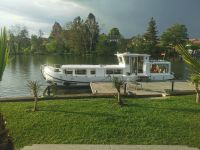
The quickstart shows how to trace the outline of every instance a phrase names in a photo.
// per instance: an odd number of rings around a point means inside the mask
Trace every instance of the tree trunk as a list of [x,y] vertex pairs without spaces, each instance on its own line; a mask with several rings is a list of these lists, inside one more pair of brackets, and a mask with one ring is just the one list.
[[200,91],[198,87],[198,84],[195,84],[196,96],[196,103],[200,103]]
[[37,104],[38,98],[36,97],[35,96],[34,107],[33,111],[37,111]]
[[196,103],[200,103],[200,93],[198,92],[197,91],[196,98]]
[[118,91],[117,95],[118,93],[117,100],[118,98],[118,103],[119,105],[123,105],[123,103],[121,97],[120,89],[116,90]]

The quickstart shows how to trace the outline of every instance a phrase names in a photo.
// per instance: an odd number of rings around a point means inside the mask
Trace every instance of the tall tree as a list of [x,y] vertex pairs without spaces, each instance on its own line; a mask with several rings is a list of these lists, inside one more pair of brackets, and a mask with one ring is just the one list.
[[156,47],[158,42],[157,33],[158,33],[155,19],[152,17],[149,22],[148,26],[147,31],[144,35],[144,37],[146,41],[146,42],[148,45],[149,50],[151,54],[154,54],[156,50]]
[[161,43],[166,46],[169,46],[173,47],[180,44],[183,45],[185,45],[188,39],[187,29],[185,25],[179,24],[174,24],[174,25],[167,29],[161,36]]
[[121,36],[121,34],[118,28],[112,28],[109,32],[108,37],[109,35],[109,40],[113,42],[120,42]]
[[[87,37],[89,42],[88,45],[89,45],[87,49],[88,49],[89,53],[90,53],[96,49],[96,45],[98,40],[99,34],[99,26],[97,21],[96,20],[95,16],[91,13],[90,12],[85,22],[87,35],[86,37]],[[83,29],[84,31],[84,26]]]
[[14,53],[24,53],[22,52],[26,51],[30,49],[30,42],[29,33],[26,27],[24,26],[18,25],[14,25],[16,26],[12,26],[10,31],[10,35],[11,39],[9,43],[10,47],[16,49],[12,51],[14,51]]
[[158,42],[158,38],[157,35],[158,33],[155,18],[154,20],[153,16],[149,22],[148,26],[147,31],[144,35],[145,39],[148,41],[155,47]]
[[39,47],[38,43],[38,39],[37,35],[31,35],[31,52],[36,52],[37,51]]
[[86,35],[87,32],[86,27],[83,20],[82,20],[80,16],[76,17],[68,26],[69,34],[69,43],[70,49],[71,49],[73,53],[78,54],[85,54],[88,46],[87,45],[88,41]]
[[61,25],[57,22],[55,22],[52,28],[51,34],[50,34],[48,43],[46,45],[47,50],[50,52],[52,52],[63,53],[65,49],[64,45],[63,32]]
[[52,39],[50,38],[57,39],[61,38],[62,33],[62,29],[61,25],[57,22],[55,22],[52,28],[52,30],[49,38]]

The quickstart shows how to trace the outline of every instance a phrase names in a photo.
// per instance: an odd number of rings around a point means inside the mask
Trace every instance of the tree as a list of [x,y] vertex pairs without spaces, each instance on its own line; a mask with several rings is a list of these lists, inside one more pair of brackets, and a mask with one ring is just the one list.
[[109,32],[108,36],[110,41],[115,42],[120,42],[121,38],[122,37],[120,32],[118,28],[112,28]]
[[124,80],[117,77],[113,77],[112,81],[113,85],[116,89],[117,91],[117,101],[119,105],[123,105],[123,102],[121,98],[121,95],[120,90],[122,86],[123,88],[125,81]]
[[86,36],[87,30],[83,20],[82,20],[80,16],[76,17],[68,26],[69,34],[69,46],[73,53],[78,54],[85,54],[88,49],[87,50],[88,46],[88,40]]
[[36,52],[39,48],[38,43],[38,39],[37,35],[31,35],[31,52]]
[[[65,50],[65,46],[63,45],[65,45],[63,37],[63,31],[61,25],[57,22],[55,22],[52,28],[51,34],[50,34],[48,42],[46,44],[46,48],[48,52],[52,52],[63,53]],[[42,40],[41,35],[39,35],[38,42],[40,42],[39,44],[42,46],[41,40],[41,38]],[[39,34],[41,34],[40,32]]]
[[28,81],[27,85],[31,92],[34,97],[34,106],[33,111],[37,111],[37,108],[38,96],[41,86],[38,81]]
[[86,30],[86,36],[87,34],[86,38],[88,38],[88,43],[89,41],[88,45],[89,45],[87,49],[88,51],[89,49],[89,53],[90,53],[96,49],[96,45],[98,40],[99,34],[99,26],[97,21],[96,20],[95,16],[91,13],[88,16],[86,22],[85,20]]
[[8,129],[6,129],[6,123],[4,119],[2,114],[0,112],[0,149],[3,150],[14,150],[14,145],[12,141],[12,138],[9,136]]
[[196,102],[199,103],[200,103],[200,94],[199,87],[198,87],[200,83],[200,64],[198,60],[190,55],[186,49],[187,48],[182,47],[184,46],[179,45],[175,47],[178,52],[180,53],[184,60],[189,66],[193,74],[191,76],[191,80],[194,85],[195,85],[195,89],[197,94],[196,95]]
[[117,43],[115,42],[110,42],[108,36],[104,34],[102,34],[99,36],[99,40],[97,44],[96,51],[98,55],[114,55],[112,54],[116,53],[117,47]]
[[0,82],[2,79],[3,73],[5,69],[7,63],[9,59],[9,54],[10,50],[9,52],[8,41],[8,37],[7,33],[6,28],[2,29],[1,28],[0,39]]
[[15,54],[19,53],[23,53],[25,51],[30,50],[30,44],[31,44],[30,42],[29,33],[26,27],[25,26],[15,25],[14,27],[13,25],[10,31],[10,35],[11,39],[9,43],[10,47],[14,48],[14,50],[13,50]]
[[151,54],[155,54],[156,50],[157,46],[156,48],[158,42],[157,33],[158,33],[156,25],[156,22],[153,17],[152,17],[148,25],[147,31],[144,35],[144,39],[145,38],[147,45],[148,43],[148,48]]
[[187,30],[186,26],[181,24],[174,24],[174,25],[167,29],[161,36],[161,43],[166,46],[171,46],[173,47],[180,44],[183,45],[185,45],[187,41],[188,37]]
[[147,42],[146,41],[144,37],[145,36],[139,35],[138,35],[132,39],[132,43],[130,47],[130,50],[131,48],[133,52],[140,53],[150,53]]
[[49,38],[52,39],[57,39],[61,38],[62,33],[62,29],[61,25],[57,22],[55,22],[52,28],[52,30]]

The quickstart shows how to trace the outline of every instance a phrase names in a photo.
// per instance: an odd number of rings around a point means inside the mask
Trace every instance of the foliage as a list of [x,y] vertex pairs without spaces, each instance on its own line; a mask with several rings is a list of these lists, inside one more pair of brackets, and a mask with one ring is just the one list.
[[47,43],[46,44],[46,48],[49,53],[63,53],[65,51],[64,44],[62,41],[54,40],[53,39]]
[[86,28],[84,24],[84,21],[80,18],[82,17],[77,17],[68,25],[69,35],[69,44],[71,51],[72,52],[76,54],[82,54],[86,53],[87,47],[87,39],[85,38],[86,32]]
[[189,66],[192,72],[191,79],[192,82],[195,86],[196,94],[197,92],[196,98],[196,102],[199,103],[200,103],[200,92],[199,88],[200,80],[200,63],[196,58],[192,57],[186,49],[187,48],[182,47],[184,46],[179,45],[177,47],[176,45],[176,50],[180,53],[184,60]]
[[6,123],[4,119],[2,114],[0,112],[0,149],[3,150],[14,150],[14,145],[10,136],[9,137],[8,129],[6,129]]
[[148,26],[147,31],[144,35],[145,42],[148,47],[150,55],[151,54],[155,54],[157,47],[158,40],[157,36],[158,30],[157,32],[156,22],[153,17],[152,17],[150,21]]
[[46,51],[46,46],[45,48],[46,43],[44,42],[46,42],[45,38],[41,37],[43,36],[43,33],[40,29],[38,32],[38,36],[36,35],[31,35],[31,41],[30,39],[31,43],[31,47],[29,51],[28,49],[29,52],[36,53],[45,53]]
[[41,86],[38,81],[28,81],[27,85],[30,91],[34,97],[34,106],[33,111],[36,111],[37,109],[37,107],[38,95],[41,89]]
[[7,33],[6,28],[2,28],[4,29],[1,29],[0,38],[0,82],[2,79],[3,73],[5,69],[6,64],[8,63],[9,53],[8,41],[8,37]]
[[190,66],[191,71],[195,74],[196,74],[200,75],[200,65],[199,61],[195,58],[193,58],[183,46],[179,45],[175,47],[176,49],[179,53],[179,55],[180,53],[186,63]]
[[120,32],[118,28],[112,28],[109,32],[108,36],[110,41],[119,42],[120,42],[121,38],[122,37]]
[[2,103],[0,107],[3,113],[6,114],[6,119],[8,123],[8,127],[15,143],[18,148],[28,145],[45,143],[52,144],[70,144],[74,143],[85,144],[130,144],[141,145],[145,144],[158,145],[187,145],[191,147],[200,147],[199,138],[200,140],[200,118],[200,107],[192,102],[195,96],[179,96],[175,97],[170,97],[164,100],[163,98],[154,100],[133,98],[127,100],[126,105],[122,108],[117,105],[114,98],[75,99],[59,100],[40,101],[40,110],[36,114],[32,112],[26,112],[25,109],[32,107],[32,103],[30,102]]
[[144,36],[140,35],[138,35],[132,39],[132,42],[130,46],[131,51],[137,53],[150,53],[147,41],[145,40]]
[[91,13],[90,13],[85,21],[79,16],[80,17],[76,17],[70,24],[69,23],[67,28],[69,32],[69,42],[70,48],[74,54],[84,54],[88,53],[90,54],[96,50],[96,45],[98,40],[99,34],[99,27],[98,23],[95,18],[95,16]]
[[110,42],[108,36],[104,34],[102,34],[99,36],[99,40],[97,44],[96,53],[99,55],[113,55],[115,52],[116,54],[117,44],[116,42]]
[[62,29],[61,25],[57,22],[55,22],[52,28],[52,30],[50,34],[49,39],[61,39],[62,37]]
[[88,42],[87,46],[88,44],[87,50],[89,50],[88,54],[89,53],[92,53],[90,52],[95,51],[97,42],[98,41],[99,33],[99,26],[97,21],[96,20],[95,16],[91,13],[88,16],[86,22],[85,20],[86,31],[86,35],[85,39],[86,37]]
[[174,24],[174,25],[167,29],[161,36],[161,43],[166,46],[172,46],[172,47],[177,45],[180,44],[185,45],[187,41],[188,37],[187,30],[186,26],[181,24]]
[[63,34],[63,30],[61,26],[58,22],[55,22],[52,28],[52,31],[50,35],[47,43],[46,44],[46,48],[48,52],[53,53],[64,53],[66,48],[65,49],[65,44]]
[[30,42],[29,33],[26,27],[25,26],[15,25],[16,26],[12,26],[11,30],[9,31],[11,39],[9,43],[9,45],[12,49],[11,53],[18,54],[24,53],[24,50],[28,48],[30,49]]
[[[166,30],[162,35],[160,41],[157,36],[158,33],[155,19],[152,17],[149,22],[146,33],[137,36],[132,39],[128,39],[123,37],[118,28],[115,27],[111,28],[108,34],[100,34],[100,28],[98,23],[94,14],[89,13],[85,20],[79,16],[69,23],[63,27],[57,22],[54,23],[52,30],[49,37],[47,38],[42,37],[43,33],[40,29],[38,35],[31,35],[31,38],[29,38],[29,34],[27,28],[20,25],[16,25],[12,27],[9,33],[10,35],[9,46],[12,54],[35,53],[39,54],[44,53],[59,53],[57,54],[71,53],[80,55],[93,54],[95,53],[99,55],[112,55],[117,52],[124,52],[128,50],[132,52],[141,53],[147,53],[153,55],[153,57],[159,56],[161,51],[165,51],[170,56],[175,56],[174,46],[177,44],[186,44],[188,38],[186,26],[181,24],[176,24]],[[193,46],[192,48],[197,48],[197,46]]]

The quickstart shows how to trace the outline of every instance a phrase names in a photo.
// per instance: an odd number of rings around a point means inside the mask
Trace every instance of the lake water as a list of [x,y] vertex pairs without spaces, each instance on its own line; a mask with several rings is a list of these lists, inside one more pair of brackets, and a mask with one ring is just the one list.
[[[117,60],[115,56],[100,56],[96,57],[93,56],[81,57],[69,55],[40,55],[34,56],[24,55],[22,56],[17,56],[7,65],[3,75],[3,78],[1,82],[0,80],[0,97],[5,97],[26,96],[30,96],[30,92],[28,88],[27,87],[27,81],[30,80],[38,80],[42,85],[42,89],[46,88],[47,84],[43,78],[40,70],[40,66],[43,64],[116,64]],[[188,75],[188,71],[186,65],[182,62],[177,61],[173,61],[172,64],[172,72],[174,72],[176,77],[176,79],[186,79]]]

